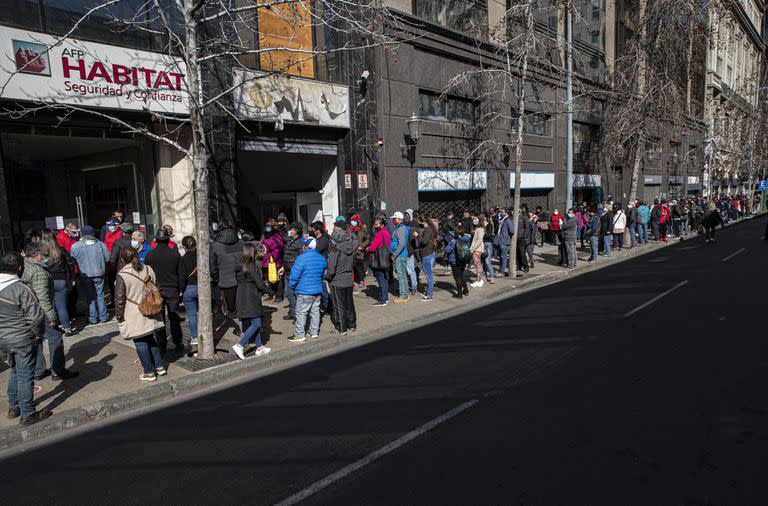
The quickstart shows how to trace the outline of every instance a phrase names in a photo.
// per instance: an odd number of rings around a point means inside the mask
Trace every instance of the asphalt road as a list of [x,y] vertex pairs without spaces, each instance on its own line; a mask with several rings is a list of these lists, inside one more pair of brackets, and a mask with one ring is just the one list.
[[276,504],[389,504],[768,504],[768,352],[765,328],[768,299],[763,291],[768,241],[763,240],[765,218],[721,231],[714,246],[691,240],[357,349],[91,430],[0,461],[0,494],[3,504]]

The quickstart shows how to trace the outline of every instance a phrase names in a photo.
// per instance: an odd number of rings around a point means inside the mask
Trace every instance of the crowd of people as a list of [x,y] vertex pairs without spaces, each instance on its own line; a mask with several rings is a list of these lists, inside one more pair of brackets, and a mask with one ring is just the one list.
[[[318,337],[326,315],[330,322],[330,334],[342,336],[357,330],[355,295],[364,293],[369,272],[376,281],[374,308],[389,305],[391,283],[396,305],[415,299],[428,303],[434,299],[434,268],[438,262],[450,268],[456,285],[452,295],[459,299],[510,274],[510,254],[516,229],[515,268],[525,274],[535,267],[533,249],[546,243],[558,246],[560,267],[576,269],[578,247],[591,250],[590,263],[623,248],[634,248],[651,240],[665,242],[671,237],[683,239],[691,230],[704,231],[707,243],[715,240],[715,226],[748,214],[746,199],[739,197],[707,199],[656,200],[650,205],[637,199],[625,206],[610,199],[599,205],[580,205],[563,213],[522,204],[517,217],[511,209],[496,207],[480,214],[466,209],[459,218],[451,212],[441,218],[411,210],[373,216],[371,231],[358,214],[336,217],[330,231],[321,220],[310,224],[290,223],[284,214],[268,220],[260,232],[237,229],[233,224],[215,224],[209,252],[216,310],[236,323],[240,338],[232,351],[243,360],[252,347],[255,357],[271,352],[261,339],[265,300],[279,305],[287,300],[287,314],[282,317],[293,322],[293,334],[287,339],[294,343]],[[81,292],[86,300],[88,326],[109,322],[111,305],[122,338],[133,341],[142,370],[140,381],[155,381],[167,373],[165,364],[169,333],[176,352],[192,354],[198,343],[198,246],[194,237],[186,235],[177,246],[172,225],[163,225],[152,239],[123,219],[123,213],[116,210],[101,229],[69,223],[61,230],[29,230],[18,253],[6,253],[0,263],[0,311],[4,324],[0,329],[0,353],[11,367],[8,388],[9,418],[20,417],[20,425],[33,424],[49,415],[34,408],[33,383],[49,376],[53,382],[77,377],[78,372],[66,369],[62,336],[75,334],[73,322]],[[48,341],[50,368],[45,365],[43,342]],[[190,333],[182,332],[182,305]]]

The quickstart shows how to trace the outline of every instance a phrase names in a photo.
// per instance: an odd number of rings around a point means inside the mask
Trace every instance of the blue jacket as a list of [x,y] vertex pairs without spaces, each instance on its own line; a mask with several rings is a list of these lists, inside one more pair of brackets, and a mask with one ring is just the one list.
[[396,258],[408,258],[408,250],[407,245],[410,234],[410,227],[400,223],[395,229],[390,246],[390,253]]
[[496,236],[498,245],[511,246],[512,240],[514,233],[514,225],[513,221],[509,216],[500,223],[499,230]]
[[641,217],[641,223],[646,225],[649,223],[650,219],[650,210],[648,206],[644,204],[640,206],[639,205],[638,211]]
[[[456,253],[457,238],[451,238],[450,243],[449,241],[445,247],[445,253],[447,257],[448,262],[452,265],[456,265],[460,263]],[[468,234],[464,234],[457,239],[460,240],[468,244],[471,242],[471,238]],[[464,261],[465,263],[469,260],[465,259]],[[448,237],[446,235],[446,240]]]
[[78,242],[72,245],[70,256],[77,262],[81,275],[88,277],[103,277],[106,270],[106,264],[109,260],[109,252],[105,244],[92,236],[83,236]]
[[146,255],[152,248],[149,243],[145,241],[142,245],[141,249],[137,252],[140,261],[143,265],[145,263],[145,259]]
[[317,295],[323,293],[323,281],[327,264],[326,259],[314,249],[310,249],[303,252],[296,260],[290,272],[289,287],[294,290],[297,295]]

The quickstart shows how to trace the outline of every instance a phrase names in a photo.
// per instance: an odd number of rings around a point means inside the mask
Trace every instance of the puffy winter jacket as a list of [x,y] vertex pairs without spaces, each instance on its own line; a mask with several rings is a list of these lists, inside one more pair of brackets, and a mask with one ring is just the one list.
[[410,229],[407,225],[400,224],[395,228],[390,245],[390,253],[396,258],[402,257],[406,259],[408,255],[407,246],[408,239],[410,235]]
[[[450,239],[447,243],[445,249],[445,253],[448,261],[450,265],[457,265],[462,263],[459,259],[456,253],[456,248],[459,240],[468,245],[472,239],[468,234],[464,234],[457,238],[450,234]],[[463,263],[467,263],[471,260],[468,258],[463,259]]]
[[296,260],[303,251],[303,244],[300,237],[292,239],[289,238],[284,247],[283,266],[286,272],[290,272]]
[[322,293],[323,289],[323,279],[327,264],[325,258],[315,249],[310,249],[301,254],[294,264],[290,274],[289,283],[289,287],[294,290],[297,295],[318,295]]
[[650,221],[651,212],[649,207],[647,205],[643,204],[639,206],[638,210],[640,217],[640,223],[647,225]]
[[58,319],[52,301],[52,280],[51,276],[45,268],[38,262],[29,258],[24,258],[24,271],[20,281],[31,289],[37,298],[39,304],[49,321],[57,321]]
[[261,243],[266,249],[266,253],[262,262],[262,268],[268,268],[270,257],[273,259],[278,269],[283,266],[283,240],[280,233],[274,232],[271,236],[263,239]]
[[105,244],[92,236],[83,236],[80,240],[72,246],[71,253],[71,257],[77,262],[81,275],[88,277],[103,277],[106,271],[106,264],[109,260],[109,252]]
[[577,237],[578,219],[574,217],[568,219],[563,223],[561,228],[563,235],[563,241],[567,243],[574,243],[577,241]]
[[512,240],[514,233],[514,225],[512,221],[509,217],[505,217],[502,221],[499,226],[499,231],[496,238],[498,245],[511,246]]
[[113,232],[107,231],[104,236],[103,242],[104,242],[107,248],[110,253],[112,252],[113,246],[116,241],[123,236],[123,231],[119,228]]
[[9,350],[35,342],[43,337],[45,329],[44,314],[32,290],[27,286],[14,274],[0,273],[0,322],[0,359],[4,359],[7,355]]
[[232,288],[237,286],[236,271],[236,266],[240,264],[242,260],[243,241],[239,239],[236,232],[231,229],[224,229],[217,234],[214,240],[211,252],[210,263],[211,275],[213,279],[218,281],[218,288]]

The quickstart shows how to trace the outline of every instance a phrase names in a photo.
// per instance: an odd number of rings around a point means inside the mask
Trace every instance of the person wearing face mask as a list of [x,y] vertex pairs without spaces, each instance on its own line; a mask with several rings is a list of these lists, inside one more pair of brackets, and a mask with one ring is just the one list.
[[475,268],[475,273],[476,281],[469,285],[475,288],[482,287],[484,283],[483,279],[484,277],[482,263],[482,259],[485,252],[484,240],[485,228],[480,222],[479,217],[473,217],[472,222],[474,230],[470,247],[472,258]]
[[[288,227],[287,234],[287,239],[284,246],[283,266],[279,273],[285,280],[290,278],[291,270],[297,259],[304,249],[304,244],[302,240],[303,226],[299,223],[293,223]],[[296,298],[295,291],[286,283],[285,290],[285,296],[288,300],[289,304],[288,314],[282,318],[285,320],[295,320]]]
[[46,270],[51,274],[52,282],[52,292],[53,304],[64,333],[69,336],[74,334],[71,324],[67,303],[68,292],[74,283],[75,278],[74,263],[71,258],[66,252],[56,241],[54,232],[49,229],[45,229],[42,231],[40,243],[47,248],[49,261],[46,266]]
[[354,256],[354,285],[355,293],[361,293],[365,288],[366,264],[366,248],[371,244],[371,236],[366,226],[360,222],[360,215],[356,213],[351,216],[349,224],[350,233],[352,238],[356,243],[356,250]]
[[[115,242],[122,237],[123,233],[119,226],[117,219],[112,218],[105,223],[107,228],[103,241],[111,254]],[[114,286],[117,272],[116,265],[109,262],[107,264],[107,272],[106,277],[109,288],[110,294],[114,294]],[[114,296],[110,297],[109,306],[114,306]]]
[[17,253],[11,252],[4,255],[0,260],[0,298],[7,303],[0,304],[0,321],[4,322],[0,328],[0,358],[10,366],[10,373],[8,377],[8,419],[20,418],[19,426],[29,426],[50,416],[50,411],[36,411],[34,400],[34,370],[36,365],[38,350],[38,343],[44,336],[46,322],[44,314],[34,293],[20,281],[24,271],[25,260]]
[[50,273],[46,270],[46,266],[49,262],[49,250],[40,242],[33,242],[24,246],[24,271],[21,277],[21,282],[28,286],[36,296],[45,316],[44,339],[48,341],[51,362],[51,369],[46,368],[45,359],[43,354],[42,341],[38,344],[38,350],[36,359],[34,375],[36,380],[40,380],[52,373],[55,380],[68,378],[72,376],[65,368],[65,364],[62,337],[59,327],[58,316],[55,310],[52,297],[53,291],[53,283]]
[[579,219],[577,218],[575,209],[571,209],[567,211],[567,220],[562,225],[562,230],[564,246],[566,250],[567,262],[566,267],[570,270],[576,269],[577,257],[576,250],[577,234],[577,230],[579,226]]
[[113,243],[111,252],[110,253],[110,262],[115,268],[117,273],[123,266],[120,257],[120,251],[126,247],[131,247],[133,229],[133,225],[127,222],[123,222],[117,227],[122,231],[122,236]]
[[[283,264],[283,255],[284,245],[282,237],[277,228],[276,220],[270,219],[264,229],[263,238],[261,242],[266,249],[266,253],[262,259],[263,277],[269,284],[268,277],[268,268],[271,257],[275,263],[278,271],[282,270]],[[281,289],[282,279],[279,279],[277,283],[270,283],[270,288],[274,293],[274,303],[281,303],[284,299],[284,290]]]
[[66,226],[66,227],[58,232],[56,239],[60,246],[65,249],[66,253],[71,253],[71,247],[79,240],[80,234],[80,230],[75,224],[70,222]]
[[101,228],[99,236],[99,240],[107,244],[107,235],[110,231],[109,227],[110,227],[112,223],[116,227],[123,222],[123,215],[122,211],[118,210],[114,210],[105,224]]
[[561,214],[557,208],[555,208],[550,218],[550,230],[554,237],[555,242],[558,246],[559,256],[559,265],[566,266],[567,261],[565,248],[563,244],[562,229],[562,225],[565,221],[565,217]]
[[134,231],[131,236],[131,247],[136,250],[141,263],[143,264],[145,260],[146,254],[152,249],[146,241],[146,236],[143,232],[139,231]]
[[90,324],[105,323],[109,320],[104,297],[104,286],[106,270],[106,265],[109,260],[109,253],[105,244],[94,237],[96,232],[94,228],[86,225],[82,230],[83,237],[72,247],[71,256],[77,263],[80,269],[81,284],[85,287],[89,309],[88,320]]
[[388,302],[389,276],[389,267],[388,254],[391,241],[391,237],[386,226],[386,218],[382,217],[377,217],[374,222],[375,235],[371,243],[366,249],[366,253],[371,254],[371,268],[378,284],[378,294],[377,303],[373,306],[378,307],[386,306]]

